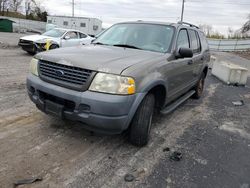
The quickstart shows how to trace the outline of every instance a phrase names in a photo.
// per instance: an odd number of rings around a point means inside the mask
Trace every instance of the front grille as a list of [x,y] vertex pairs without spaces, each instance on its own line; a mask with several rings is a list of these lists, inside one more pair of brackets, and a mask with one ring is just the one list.
[[42,60],[40,60],[39,63],[39,76],[44,80],[65,87],[72,89],[79,90],[86,90],[89,84],[89,83],[93,77],[94,72],[93,71],[77,67],[70,66],[51,62]]
[[34,43],[32,41],[20,39],[19,44],[26,45],[32,45]]

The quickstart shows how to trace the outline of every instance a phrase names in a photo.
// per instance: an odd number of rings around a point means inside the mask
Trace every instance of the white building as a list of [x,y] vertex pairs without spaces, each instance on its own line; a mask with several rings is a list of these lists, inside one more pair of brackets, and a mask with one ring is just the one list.
[[96,18],[79,17],[61,16],[48,16],[47,19],[47,24],[52,24],[56,26],[57,27],[79,30],[90,35],[96,35],[100,32],[102,31],[102,21]]

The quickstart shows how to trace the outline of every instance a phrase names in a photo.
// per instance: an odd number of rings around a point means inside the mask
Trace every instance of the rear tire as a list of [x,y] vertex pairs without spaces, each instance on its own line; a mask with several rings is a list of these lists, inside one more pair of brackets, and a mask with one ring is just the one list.
[[199,99],[202,95],[204,88],[205,77],[205,73],[203,72],[197,84],[194,89],[195,89],[195,92],[193,96],[192,97],[192,98],[197,99]]
[[149,94],[145,96],[145,97],[138,108],[134,116],[130,127],[129,138],[130,143],[136,146],[145,146],[148,142],[149,137],[151,128],[153,113],[154,112],[155,98],[153,94]]
[[27,51],[28,54],[34,56],[37,52],[38,51],[35,52]]

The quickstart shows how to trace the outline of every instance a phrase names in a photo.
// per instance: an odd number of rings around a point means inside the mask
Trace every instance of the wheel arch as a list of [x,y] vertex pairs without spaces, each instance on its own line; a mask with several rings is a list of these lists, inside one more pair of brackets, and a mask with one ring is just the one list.
[[131,109],[128,120],[126,124],[127,128],[129,127],[132,120],[139,106],[147,94],[150,93],[154,94],[156,102],[157,108],[161,108],[165,103],[165,101],[167,94],[167,89],[163,80],[158,80],[147,84],[141,92],[136,94],[137,96],[132,108]]
[[202,69],[204,70],[201,72],[205,74],[205,78],[207,76],[208,72],[208,66],[206,66]]

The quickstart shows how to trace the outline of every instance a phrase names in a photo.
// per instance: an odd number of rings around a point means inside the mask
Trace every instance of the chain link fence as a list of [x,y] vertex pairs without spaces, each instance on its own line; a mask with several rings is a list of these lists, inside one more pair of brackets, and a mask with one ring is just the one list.
[[215,51],[240,51],[249,50],[250,48],[250,39],[208,39],[208,43],[209,43],[210,50]]

